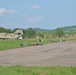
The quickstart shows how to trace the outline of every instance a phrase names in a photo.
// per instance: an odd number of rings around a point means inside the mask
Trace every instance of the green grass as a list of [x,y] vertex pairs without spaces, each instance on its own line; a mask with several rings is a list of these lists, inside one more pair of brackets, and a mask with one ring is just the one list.
[[[62,39],[62,38],[46,38],[48,39],[42,38],[43,42],[37,42],[39,41],[35,38],[31,38],[31,39],[18,40],[0,40],[0,51],[5,50],[16,48],[19,48],[23,46],[20,46],[20,44],[21,44],[25,45],[22,47],[28,46],[32,46],[34,43],[35,42],[41,44],[43,44],[52,43],[52,39],[53,40],[57,42],[61,41],[59,40]],[[67,38],[63,38],[65,40],[67,40]]]
[[34,38],[35,39],[31,39],[19,40],[0,40],[0,51],[9,49],[18,48],[22,47],[22,46],[19,45],[22,44],[23,44],[23,48],[24,47],[27,46],[31,46],[35,43],[33,42],[36,42],[40,44],[45,44],[51,42],[49,40],[43,39],[45,41],[41,42],[38,42],[38,40]]
[[12,66],[8,67],[0,66],[0,75],[76,75],[76,67],[71,67],[73,66],[67,67],[59,67],[61,66],[53,67],[31,67],[17,66]]

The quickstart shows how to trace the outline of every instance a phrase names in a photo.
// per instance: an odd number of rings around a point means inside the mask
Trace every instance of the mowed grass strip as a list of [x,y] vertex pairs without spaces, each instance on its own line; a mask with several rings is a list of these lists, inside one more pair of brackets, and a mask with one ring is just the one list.
[[[34,43],[35,42],[39,44],[43,44],[52,43],[52,41],[57,42],[61,41],[59,40],[63,38],[41,38],[42,42],[39,42],[38,39],[34,38],[28,38],[30,39],[26,38],[28,39],[18,40],[0,40],[0,51],[5,50],[17,48],[29,46],[32,46]],[[65,40],[67,40],[67,38],[62,39]],[[23,44],[23,46],[20,46],[20,44]]]
[[36,40],[34,40],[30,39],[32,40],[0,40],[0,50],[5,50],[9,49],[18,48],[23,47],[19,45],[21,44],[25,45],[25,43],[27,47],[29,43],[30,44],[31,44]]
[[70,67],[62,67],[58,66],[50,67],[31,67],[17,66],[10,66],[8,67],[0,66],[0,75],[76,75],[76,67],[68,66]]
[[[19,40],[0,40],[0,51],[5,50],[16,48],[24,47],[28,46],[32,46],[34,43],[35,42],[41,44],[51,43],[50,42],[50,40],[44,39],[43,38],[43,42],[39,42],[36,38],[31,38],[33,39],[29,39]],[[20,46],[20,44],[23,44],[23,46]]]

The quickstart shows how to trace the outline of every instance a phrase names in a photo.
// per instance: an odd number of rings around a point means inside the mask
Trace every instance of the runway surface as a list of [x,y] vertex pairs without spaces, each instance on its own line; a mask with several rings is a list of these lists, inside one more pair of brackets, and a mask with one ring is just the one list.
[[70,42],[66,42],[52,43],[43,45],[39,46],[41,45],[37,46],[33,46],[21,48],[14,49],[2,51],[0,51],[0,66],[9,66],[16,65],[31,66],[59,66],[57,65],[64,66],[69,66],[73,65],[71,66],[76,66],[76,41],[68,41]]

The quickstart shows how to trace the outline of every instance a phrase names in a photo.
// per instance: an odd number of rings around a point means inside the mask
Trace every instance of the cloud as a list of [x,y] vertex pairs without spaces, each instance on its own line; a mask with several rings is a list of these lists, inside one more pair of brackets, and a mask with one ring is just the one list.
[[0,8],[0,16],[2,16],[6,13],[16,13],[16,11],[14,10],[8,10],[4,8]]
[[16,13],[18,11],[13,10],[9,10],[6,12],[11,13]]
[[28,18],[27,21],[30,22],[38,22],[43,20],[43,16],[34,16],[36,17]]
[[30,7],[31,10],[40,9],[41,7],[37,5],[34,5]]
[[6,11],[6,9],[4,8],[0,8],[0,16],[2,16]]

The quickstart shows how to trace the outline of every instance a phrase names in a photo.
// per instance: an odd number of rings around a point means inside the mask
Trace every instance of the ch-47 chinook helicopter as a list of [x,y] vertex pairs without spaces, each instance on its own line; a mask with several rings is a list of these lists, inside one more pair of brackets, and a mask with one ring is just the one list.
[[22,29],[18,29],[13,33],[0,33],[0,39],[5,39],[3,40],[8,39],[21,39],[19,40],[23,39],[23,30]]

